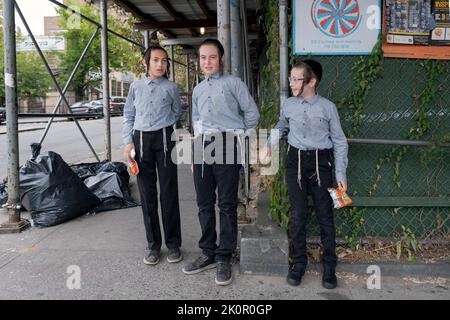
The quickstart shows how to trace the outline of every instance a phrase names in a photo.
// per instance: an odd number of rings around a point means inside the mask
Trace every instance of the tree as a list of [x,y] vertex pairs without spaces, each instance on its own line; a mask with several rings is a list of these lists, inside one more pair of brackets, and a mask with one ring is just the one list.
[[[66,51],[59,54],[60,63],[59,67],[62,72],[59,77],[60,83],[64,83],[68,80],[68,75],[75,65],[85,47],[97,27],[86,20],[74,17],[72,13],[64,9],[57,10],[61,17],[61,21],[60,26],[66,30],[63,34],[66,40]],[[99,31],[71,84],[71,89],[75,91],[77,99],[83,97],[88,89],[92,89],[99,86],[101,82],[101,37]],[[108,35],[109,57],[109,68],[118,71],[131,71],[136,73],[141,67],[141,48],[138,47],[110,33]],[[114,7],[108,11],[115,13],[108,16],[108,28],[133,40],[139,43],[142,39],[140,33],[133,31],[133,27],[134,19],[114,5]],[[84,3],[80,5],[71,1],[67,1],[67,5],[72,8],[75,8],[84,15],[98,22],[100,21],[99,11],[94,6]]]
[[[51,84],[51,80],[39,56],[34,52],[18,52],[16,56],[17,72],[17,93],[18,99],[27,100],[45,96]],[[0,68],[3,72],[0,72],[0,96],[5,97],[4,72],[4,53],[3,17],[0,17],[1,28],[0,29]],[[21,34],[16,34],[17,41],[19,41],[22,36]],[[3,10],[3,2],[0,2],[0,10]]]

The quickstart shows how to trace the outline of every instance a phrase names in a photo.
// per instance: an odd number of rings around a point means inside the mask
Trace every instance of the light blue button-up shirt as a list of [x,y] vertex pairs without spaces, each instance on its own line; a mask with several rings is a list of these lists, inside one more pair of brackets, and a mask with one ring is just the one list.
[[212,131],[217,131],[224,132],[230,130],[245,130],[257,127],[259,119],[259,111],[246,85],[240,78],[224,73],[218,73],[209,76],[194,88],[192,99],[192,116],[194,132],[195,135],[206,133]]
[[337,181],[346,181],[346,170],[348,162],[348,143],[341,126],[338,112],[334,103],[319,95],[315,95],[312,99],[307,100],[302,97],[291,97],[286,100],[282,108],[282,112],[275,128],[280,130],[280,138],[288,134],[288,143],[293,146],[301,150],[331,149],[332,147],[335,161],[335,173]]
[[180,117],[182,111],[180,98],[177,86],[174,82],[170,81],[164,77],[153,80],[147,77],[136,81],[131,84],[124,109],[123,122],[123,141],[125,145],[133,142],[132,138],[133,130],[146,131],[155,131],[173,125]]

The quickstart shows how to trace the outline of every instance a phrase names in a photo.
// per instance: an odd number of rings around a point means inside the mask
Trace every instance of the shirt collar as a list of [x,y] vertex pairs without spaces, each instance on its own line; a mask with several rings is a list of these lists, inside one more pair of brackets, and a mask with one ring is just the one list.
[[164,77],[161,77],[153,80],[148,77],[145,77],[145,83],[148,85],[152,83],[159,84],[161,84],[163,80],[164,82]]
[[310,105],[314,105],[319,99],[320,97],[317,93],[316,95],[309,99],[305,99],[302,97],[300,97],[302,105],[304,103],[309,103]]
[[209,80],[212,78],[213,79],[218,79],[223,75],[223,71],[220,71],[216,73],[211,75],[206,76],[206,79]]

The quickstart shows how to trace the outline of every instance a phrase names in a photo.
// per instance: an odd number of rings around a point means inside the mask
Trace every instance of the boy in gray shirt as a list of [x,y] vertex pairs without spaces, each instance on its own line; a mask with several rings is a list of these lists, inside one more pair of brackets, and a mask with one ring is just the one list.
[[[346,191],[347,187],[346,176],[348,144],[340,123],[339,117],[335,104],[317,94],[316,89],[322,77],[322,66],[316,60],[305,60],[294,65],[289,79],[291,88],[294,96],[287,99],[284,104],[280,118],[275,128],[281,131],[280,136],[288,135],[288,153],[286,161],[286,177],[291,205],[290,228],[290,258],[292,262],[287,277],[287,282],[291,285],[295,286],[299,285],[308,263],[306,245],[306,230],[308,211],[307,198],[308,194],[312,195],[316,216],[319,223],[323,253],[322,257],[323,269],[322,285],[328,289],[336,288],[337,284],[335,269],[337,259],[335,251],[335,229],[333,211],[333,202],[327,189],[333,186],[332,175],[332,164],[334,159],[335,176],[340,189]],[[263,158],[270,153],[270,147],[263,152]]]

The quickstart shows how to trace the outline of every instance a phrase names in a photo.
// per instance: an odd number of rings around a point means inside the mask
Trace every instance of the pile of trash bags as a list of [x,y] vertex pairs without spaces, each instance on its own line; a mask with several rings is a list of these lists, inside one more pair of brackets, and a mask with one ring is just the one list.
[[[30,212],[33,225],[39,227],[47,227],[59,224],[87,213],[106,211],[117,209],[133,207],[137,205],[131,196],[129,188],[129,176],[126,165],[120,162],[105,161],[96,163],[86,163],[69,166],[58,153],[50,151],[46,154],[40,155],[35,154],[20,169],[20,194],[22,206]],[[0,185],[0,201],[7,202],[6,179]]]

